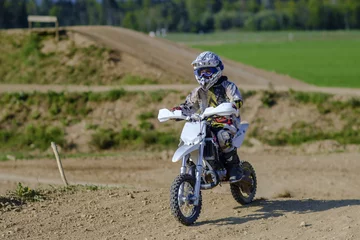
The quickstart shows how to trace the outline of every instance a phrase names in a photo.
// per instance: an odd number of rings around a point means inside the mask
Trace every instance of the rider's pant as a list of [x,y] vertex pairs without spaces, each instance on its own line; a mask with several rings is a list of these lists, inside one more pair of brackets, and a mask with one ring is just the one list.
[[233,136],[230,131],[225,129],[220,129],[222,130],[218,130],[216,134],[217,136],[218,142],[222,152],[224,153],[228,153],[234,150],[235,149],[233,145],[232,144],[232,140]]

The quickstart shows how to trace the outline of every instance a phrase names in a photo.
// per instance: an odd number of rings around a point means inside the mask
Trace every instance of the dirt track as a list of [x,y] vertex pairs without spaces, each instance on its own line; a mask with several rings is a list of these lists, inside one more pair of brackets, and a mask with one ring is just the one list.
[[[360,153],[345,153],[307,156],[303,155],[290,156],[263,153],[253,154],[242,154],[243,158],[251,161],[257,172],[259,185],[257,197],[263,197],[269,200],[258,200],[247,206],[239,206],[232,198],[227,185],[204,192],[203,210],[196,225],[191,227],[186,227],[179,225],[170,214],[169,205],[169,186],[179,170],[179,165],[169,162],[170,152],[157,153],[135,154],[130,153],[112,157],[73,159],[64,159],[63,165],[70,182],[94,182],[120,185],[120,189],[108,189],[91,192],[80,192],[58,196],[54,200],[31,204],[19,212],[5,212],[0,217],[0,236],[6,236],[6,239],[217,239],[354,239],[360,239],[360,181],[358,177]],[[60,181],[54,159],[47,160],[13,161],[0,163],[0,175],[25,176],[29,179]],[[2,181],[2,189],[15,187],[15,181]],[[280,199],[275,196],[289,190],[293,198]],[[26,183],[32,187],[39,184]],[[300,226],[303,221],[306,226]]]

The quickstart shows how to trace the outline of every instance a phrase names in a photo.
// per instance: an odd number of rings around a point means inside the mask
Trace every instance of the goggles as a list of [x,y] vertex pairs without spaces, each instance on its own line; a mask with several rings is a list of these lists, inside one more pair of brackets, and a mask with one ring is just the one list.
[[203,68],[199,68],[194,70],[194,74],[198,77],[200,78],[203,77],[208,78],[212,76],[214,74],[218,72],[218,69],[215,67],[205,67]]

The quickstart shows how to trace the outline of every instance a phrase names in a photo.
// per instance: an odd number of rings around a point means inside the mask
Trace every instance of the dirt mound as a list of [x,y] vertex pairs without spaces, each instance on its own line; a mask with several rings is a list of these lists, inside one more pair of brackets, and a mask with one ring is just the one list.
[[[237,239],[241,238],[254,239],[360,239],[360,207],[359,192],[353,190],[360,187],[358,173],[360,169],[359,154],[339,154],[308,156],[291,156],[241,154],[242,158],[250,160],[257,171],[259,186],[258,197],[271,198],[267,200],[256,200],[253,204],[246,206],[239,206],[231,196],[228,184],[208,191],[203,191],[203,209],[197,223],[192,227],[182,226],[171,216],[169,206],[169,187],[173,178],[178,174],[180,164],[173,164],[168,158],[168,153],[130,153],[111,157],[100,157],[73,159],[64,158],[63,164],[69,181],[107,182],[123,185],[117,188],[110,187],[94,191],[90,188],[79,191],[63,190],[48,194],[48,199],[42,202],[30,203],[22,207],[0,213],[0,237],[7,239],[134,239]],[[32,161],[13,161],[0,163],[0,177],[4,174],[22,175],[34,179],[35,183],[27,183],[35,187],[37,182],[45,178],[59,179],[54,160],[34,160]],[[288,190],[292,198],[277,198]]]
[[[170,77],[185,81],[187,83],[194,83],[194,78],[190,64],[201,51],[192,49],[187,47],[164,39],[154,38],[142,33],[118,27],[94,27],[73,27],[69,29],[85,35],[94,40],[107,46],[129,54],[139,59],[152,66],[162,69],[164,73]],[[304,87],[309,85],[286,76],[273,73],[261,70],[236,62],[224,59],[225,67],[225,73],[230,79],[238,84],[261,85],[267,85],[271,83],[274,85],[293,87]]]

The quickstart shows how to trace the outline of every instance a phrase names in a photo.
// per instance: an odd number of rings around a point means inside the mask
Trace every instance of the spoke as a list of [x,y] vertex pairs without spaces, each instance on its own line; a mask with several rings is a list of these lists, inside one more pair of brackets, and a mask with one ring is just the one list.
[[[178,198],[182,201],[179,201],[179,206],[182,213],[185,217],[190,217],[193,213],[195,206],[191,204],[189,204],[189,196],[192,195],[194,190],[190,183],[186,182],[185,182],[182,184],[183,194],[181,197]],[[183,200],[186,199],[185,201]]]

